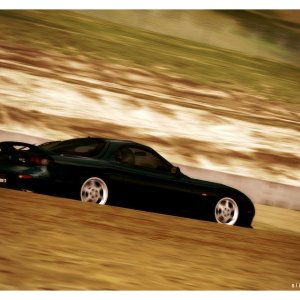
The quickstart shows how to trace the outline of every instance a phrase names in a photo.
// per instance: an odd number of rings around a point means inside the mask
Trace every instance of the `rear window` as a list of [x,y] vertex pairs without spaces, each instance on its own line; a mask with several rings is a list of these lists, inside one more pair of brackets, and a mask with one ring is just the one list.
[[43,145],[40,146],[40,148],[59,154],[69,155],[76,156],[91,157],[96,156],[102,152],[106,143],[105,142],[101,140],[90,139],[87,139],[83,140],[72,140],[60,142],[56,142],[50,143]]

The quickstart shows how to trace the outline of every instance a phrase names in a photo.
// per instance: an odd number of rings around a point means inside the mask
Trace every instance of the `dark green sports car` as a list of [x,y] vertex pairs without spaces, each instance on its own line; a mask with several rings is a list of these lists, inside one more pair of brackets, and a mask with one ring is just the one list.
[[92,138],[88,137],[44,143],[38,146],[25,143],[8,141],[0,143],[0,187],[29,190],[38,192],[65,196],[87,202],[113,205],[181,216],[209,220],[224,224],[250,227],[255,213],[254,205],[248,197],[236,189],[220,184],[190,178],[182,173],[179,168],[174,166],[151,148],[141,144],[130,141],[102,138]]

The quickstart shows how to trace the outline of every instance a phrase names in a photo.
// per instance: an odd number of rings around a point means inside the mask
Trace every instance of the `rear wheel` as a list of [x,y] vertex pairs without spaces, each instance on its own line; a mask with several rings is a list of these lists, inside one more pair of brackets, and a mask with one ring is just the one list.
[[239,218],[239,214],[240,214],[238,203],[233,199],[229,197],[225,197],[216,202],[216,203],[214,207],[214,217],[215,221],[222,224],[231,225],[235,225],[237,222]]
[[82,202],[87,202],[96,203],[101,205],[105,205],[107,203],[108,195],[108,189],[107,185],[103,179],[96,177],[92,177],[90,178],[89,178],[82,184],[80,192],[80,197]]

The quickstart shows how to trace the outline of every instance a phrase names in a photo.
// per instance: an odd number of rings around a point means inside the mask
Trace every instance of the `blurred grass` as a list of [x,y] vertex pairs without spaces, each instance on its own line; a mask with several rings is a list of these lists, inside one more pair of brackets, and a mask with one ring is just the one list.
[[54,50],[74,58],[79,56],[84,57],[136,67],[158,72],[171,73],[194,82],[207,85],[217,89],[241,91],[251,95],[262,96],[275,101],[299,103],[300,95],[299,85],[300,79],[300,68],[296,66],[263,59],[191,41],[142,30],[94,18],[89,15],[84,15],[77,11],[50,10],[46,11],[0,11],[0,27],[2,43],[8,43],[21,44],[29,47],[50,51]]
[[240,52],[251,56],[255,56],[281,62],[296,64],[300,66],[299,54],[300,44],[300,11],[262,10],[94,10],[90,11],[80,11],[83,14],[110,21],[118,24],[130,26],[163,34],[186,39],[207,44],[213,46]]

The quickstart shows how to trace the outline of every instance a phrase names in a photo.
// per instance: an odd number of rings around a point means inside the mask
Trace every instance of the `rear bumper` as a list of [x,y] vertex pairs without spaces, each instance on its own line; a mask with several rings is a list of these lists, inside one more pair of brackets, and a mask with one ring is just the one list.
[[25,177],[20,174],[5,174],[1,173],[0,178],[0,187],[6,188],[17,189],[22,189],[33,190],[36,185],[38,185],[38,180],[33,178],[29,176],[25,176]]
[[48,184],[47,185],[47,181],[49,181],[49,177],[45,171],[43,172],[41,177],[41,170],[37,169],[36,172],[28,172],[28,169],[21,172],[14,172],[14,169],[11,173],[7,170],[0,170],[0,187],[6,188],[17,189],[23,189],[35,191],[42,190],[46,188]]

